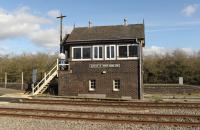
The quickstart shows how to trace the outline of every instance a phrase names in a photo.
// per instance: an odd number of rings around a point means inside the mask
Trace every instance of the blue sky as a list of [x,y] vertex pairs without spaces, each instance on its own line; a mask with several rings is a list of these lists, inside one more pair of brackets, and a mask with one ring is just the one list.
[[78,26],[88,26],[88,21],[90,18],[94,26],[105,25],[115,25],[123,23],[123,18],[127,17],[128,23],[132,24],[137,23],[142,23],[143,19],[145,20],[146,46],[147,52],[154,51],[160,51],[178,48],[190,51],[196,51],[200,49],[200,0],[125,0],[54,0],[4,0],[0,0],[0,26],[1,30],[0,35],[0,54],[10,53],[14,54],[44,52],[54,52],[58,51],[59,39],[58,32],[59,34],[59,22],[55,17],[61,12],[68,17],[64,19],[65,32],[70,32],[74,23]]

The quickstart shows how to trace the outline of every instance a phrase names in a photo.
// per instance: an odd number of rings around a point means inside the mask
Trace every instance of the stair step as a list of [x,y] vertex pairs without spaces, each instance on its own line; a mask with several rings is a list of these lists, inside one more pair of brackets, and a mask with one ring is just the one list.
[[[57,70],[56,70],[49,76],[48,77],[37,89],[36,91],[35,89],[35,94],[41,94],[48,88],[51,81],[51,80],[57,76]],[[54,68],[55,70],[56,65]],[[53,70],[52,68],[51,72]],[[44,78],[43,79],[44,81]]]

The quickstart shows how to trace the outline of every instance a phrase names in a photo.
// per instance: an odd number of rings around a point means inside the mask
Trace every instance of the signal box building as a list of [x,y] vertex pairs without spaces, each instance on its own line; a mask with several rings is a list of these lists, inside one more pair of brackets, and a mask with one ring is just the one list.
[[58,75],[59,78],[58,95],[87,97],[106,98],[141,99],[143,91],[142,86],[142,49],[145,45],[144,24],[129,24],[131,25],[123,24],[125,25],[105,26],[98,26],[80,27],[74,28],[71,34],[66,35],[62,42],[62,46],[66,55],[66,61],[68,65],[67,70],[59,70]]

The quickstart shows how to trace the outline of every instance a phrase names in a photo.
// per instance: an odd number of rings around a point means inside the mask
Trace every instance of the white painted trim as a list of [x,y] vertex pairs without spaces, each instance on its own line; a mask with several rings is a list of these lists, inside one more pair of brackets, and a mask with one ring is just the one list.
[[[120,91],[120,89],[115,88],[115,81],[117,80],[113,80],[113,91]],[[119,87],[121,87],[120,85]],[[120,80],[119,79],[119,81],[120,81]]]
[[[83,59],[83,48],[90,48],[92,51],[92,46],[74,46],[76,47],[72,47],[72,51],[71,55],[72,57],[72,61],[88,61],[92,60],[92,55],[91,53],[91,58],[87,59]],[[74,48],[81,48],[81,59],[74,59],[74,54],[73,56]],[[93,51],[89,52],[92,53],[92,52]]]
[[[112,45],[105,45],[105,54],[104,52],[105,56],[105,60],[116,60],[116,45],[112,44]],[[113,45],[114,49],[114,58],[111,58],[111,48]],[[110,58],[107,58],[107,47],[109,47],[110,52],[109,56],[110,54]]]
[[126,58],[117,58],[117,60],[138,60],[140,58],[138,57],[130,57]]
[[[121,44],[119,45],[112,44],[108,45],[101,45],[85,46],[75,46],[70,48],[72,48],[71,55],[72,60],[70,61],[88,61],[95,60],[93,61],[108,60],[136,60],[140,59],[140,52],[139,45],[137,44]],[[138,56],[136,57],[129,57],[129,50],[129,46],[138,46]],[[127,46],[127,55],[128,57],[126,57],[120,58],[119,55],[119,46]],[[90,47],[91,49],[91,58],[87,59],[83,59],[83,48],[87,48]],[[81,48],[81,59],[74,59],[74,54],[73,56],[74,50],[74,48]],[[94,48],[97,47],[98,47],[98,57],[99,57],[99,47],[102,47],[102,58],[95,58],[94,57]],[[114,48],[114,58],[108,58],[107,57],[107,47],[109,47],[110,51],[110,55],[109,53],[110,57],[111,57],[111,46],[115,47]]]
[[[121,45],[117,45],[117,60],[138,60],[139,58],[139,52],[138,53],[138,56],[136,57],[129,57],[129,46],[138,46],[138,50],[139,51],[139,47],[137,44],[125,44],[123,45],[122,43]],[[127,57],[124,57],[120,58],[119,55],[119,47],[122,46],[127,46]]]
[[93,59],[73,59],[70,61],[91,61]]
[[[117,59],[127,59],[128,57],[128,45],[126,44],[122,45],[117,45]],[[127,57],[119,58],[119,47],[121,46],[126,46],[127,48]]]
[[[103,49],[104,49],[103,46],[104,45],[95,45],[93,46],[92,47],[92,56],[93,60],[103,60],[104,56],[104,53],[103,52],[104,52]],[[101,47],[102,47],[102,58],[99,58],[99,49]],[[95,52],[94,54],[95,49],[93,48],[97,47],[98,48],[97,51],[97,56],[98,58],[95,58]]]
[[[72,61],[75,60],[80,60],[78,59],[74,59],[74,48],[81,48],[81,46],[75,46],[77,47],[71,47],[72,49],[71,53],[72,51],[71,55]],[[82,56],[82,48],[81,50],[81,58]]]
[[[89,91],[95,91],[95,89],[93,88],[91,88],[91,80],[89,80]],[[96,80],[94,81],[96,82]],[[96,84],[97,83],[95,83],[95,84]],[[96,86],[95,87],[96,89]]]

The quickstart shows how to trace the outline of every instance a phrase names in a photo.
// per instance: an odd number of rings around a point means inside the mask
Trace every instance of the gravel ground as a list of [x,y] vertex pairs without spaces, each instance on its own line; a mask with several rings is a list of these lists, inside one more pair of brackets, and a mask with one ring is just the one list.
[[146,113],[163,114],[189,114],[200,115],[200,108],[198,109],[183,109],[185,108],[179,109],[162,109],[148,108],[150,109],[142,108],[129,108],[105,107],[98,107],[76,106],[68,105],[70,106],[62,105],[50,105],[32,104],[27,104],[9,103],[0,103],[0,107],[14,108],[12,107],[19,108],[41,109],[54,110],[58,110],[81,111],[104,112],[108,112],[125,113]]
[[126,124],[112,123],[106,122],[108,123],[101,122],[81,121],[60,120],[52,120],[36,119],[26,118],[28,119],[5,117],[0,117],[0,130],[200,130],[200,127],[187,127],[173,126],[169,126],[154,124],[145,125],[141,124]]
[[[194,127],[174,126],[170,126],[155,124],[144,124],[146,125],[140,124],[121,124],[117,123],[101,122],[82,121],[62,120],[57,120],[37,119],[27,118],[7,117],[0,117],[0,130],[200,130],[200,127]],[[14,103],[0,102],[0,107],[19,108],[39,109],[58,110],[63,110],[90,111],[109,112],[130,113],[147,113],[168,114],[191,114],[200,115],[200,109],[157,109],[153,108],[147,109],[137,108],[133,108],[101,107],[72,106],[60,105],[52,105],[30,104],[22,104]]]
[[7,88],[1,88],[0,86],[0,90],[2,94],[9,94],[13,93],[11,94],[18,93],[24,93],[24,91],[20,90],[11,89]]

